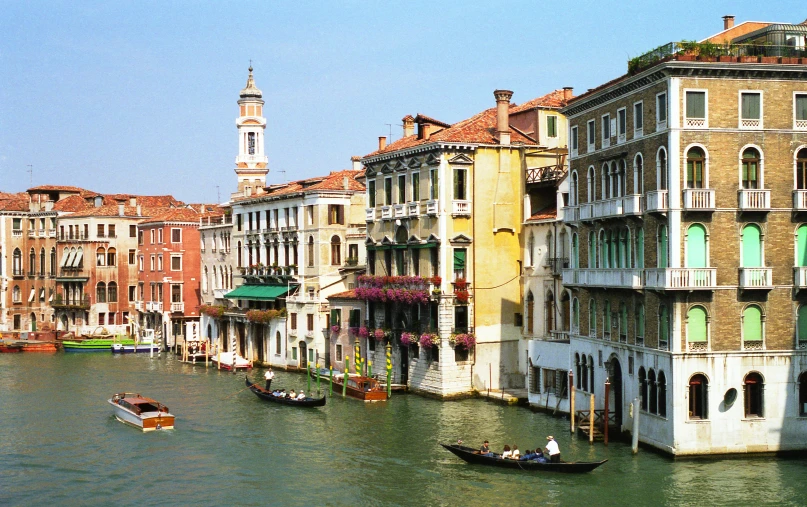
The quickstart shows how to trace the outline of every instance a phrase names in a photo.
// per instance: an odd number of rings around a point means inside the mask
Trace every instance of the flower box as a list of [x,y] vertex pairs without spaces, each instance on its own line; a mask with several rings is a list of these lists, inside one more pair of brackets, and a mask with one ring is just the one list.
[[721,62],[731,62],[735,63],[738,61],[738,57],[729,55],[720,55],[722,56],[718,56],[718,61]]

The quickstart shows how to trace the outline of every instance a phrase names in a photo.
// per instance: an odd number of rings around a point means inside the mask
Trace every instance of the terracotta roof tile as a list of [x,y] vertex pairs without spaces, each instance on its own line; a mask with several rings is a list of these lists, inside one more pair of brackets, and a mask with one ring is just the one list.
[[562,88],[558,90],[555,90],[543,96],[533,99],[515,107],[511,107],[509,111],[511,115],[514,114],[531,109],[540,107],[547,108],[559,108],[565,106],[567,102],[565,98],[565,92]]
[[187,208],[171,208],[160,211],[148,218],[140,222],[142,224],[160,222],[198,222],[201,216],[199,212],[194,209],[185,207]]
[[555,219],[557,218],[557,210],[555,206],[548,206],[538,211],[527,219],[527,221],[535,221]]
[[0,193],[0,211],[29,211],[29,202],[27,193],[23,198],[20,194],[14,194]]
[[327,299],[359,299],[356,295],[356,290],[349,290],[343,292],[337,293],[327,297]]
[[89,208],[90,206],[82,196],[75,194],[55,202],[53,210],[57,211],[68,212],[78,212]]
[[53,191],[68,192],[73,192],[78,193],[87,192],[87,190],[79,187],[63,185],[42,185],[34,187],[28,189],[29,194],[31,192],[35,193],[38,192],[49,192]]
[[364,175],[364,171],[344,170],[332,172],[326,176],[315,177],[302,180],[293,181],[285,184],[273,185],[266,187],[265,193],[238,199],[239,202],[247,201],[264,197],[276,197],[293,194],[326,190],[339,191],[345,190],[344,178],[347,177],[348,186],[347,190],[352,191],[361,192],[365,191],[365,185],[356,179]]

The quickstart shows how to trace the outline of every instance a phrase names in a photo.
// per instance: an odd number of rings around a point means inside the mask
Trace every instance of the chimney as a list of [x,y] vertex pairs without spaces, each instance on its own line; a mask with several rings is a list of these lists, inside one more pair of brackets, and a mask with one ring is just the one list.
[[118,206],[118,212],[119,216],[124,216],[125,214],[125,207],[124,203],[119,203]]
[[354,171],[358,171],[362,169],[361,159],[362,158],[358,156],[354,156],[350,158],[352,163],[352,168]]
[[343,176],[343,189],[345,190],[349,190],[349,180],[347,176]]
[[379,136],[378,141],[378,149],[379,151],[385,149],[387,140],[386,136]]
[[431,124],[424,122],[418,124],[419,129],[418,134],[418,139],[429,140],[430,138],[430,132]]
[[497,104],[497,132],[500,145],[510,145],[509,113],[510,100],[514,92],[507,90],[495,90],[494,94]]
[[573,98],[573,87],[564,87],[563,90],[563,95],[564,101],[568,102],[570,100]]
[[137,204],[139,205],[136,206],[137,216],[142,216],[141,209],[141,205]]
[[137,204],[137,198],[135,197],[130,197],[129,202],[130,200],[130,206],[136,206]]
[[414,135],[414,119],[411,115],[407,115],[402,119],[403,127],[403,137],[408,137]]
[[727,30],[733,27],[734,27],[734,18],[736,18],[732,15],[726,15],[722,17],[722,18],[724,22],[724,30]]

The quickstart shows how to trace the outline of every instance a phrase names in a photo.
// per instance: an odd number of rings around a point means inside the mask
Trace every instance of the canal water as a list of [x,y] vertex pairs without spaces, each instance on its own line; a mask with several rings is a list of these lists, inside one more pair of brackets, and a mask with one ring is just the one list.
[[[524,409],[477,400],[441,402],[412,395],[394,396],[389,402],[371,404],[335,397],[320,409],[301,409],[262,402],[244,388],[244,376],[180,363],[173,356],[117,355],[102,353],[52,354],[0,354],[0,505],[321,505],[325,506],[446,505],[470,506],[527,505],[807,505],[807,460],[766,458],[675,460],[644,450],[633,457],[629,445],[613,442],[607,447],[570,437],[567,420]],[[610,460],[590,474],[569,475],[500,470],[466,464],[438,446],[461,438],[473,447],[488,439],[495,451],[507,443],[523,450],[545,444],[548,434],[557,436],[565,460]],[[177,417],[175,430],[144,434],[115,420],[106,400],[119,391],[139,392],[165,403]],[[289,389],[307,388],[305,376],[278,371],[274,384]],[[251,372],[252,377],[262,378],[262,369]]]

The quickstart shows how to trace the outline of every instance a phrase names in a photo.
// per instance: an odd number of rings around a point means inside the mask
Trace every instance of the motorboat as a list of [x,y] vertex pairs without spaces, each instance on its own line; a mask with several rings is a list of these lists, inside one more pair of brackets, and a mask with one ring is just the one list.
[[158,430],[173,429],[175,417],[166,406],[155,400],[135,393],[116,393],[108,402],[113,406],[115,418],[122,422],[141,429],[145,432]]

